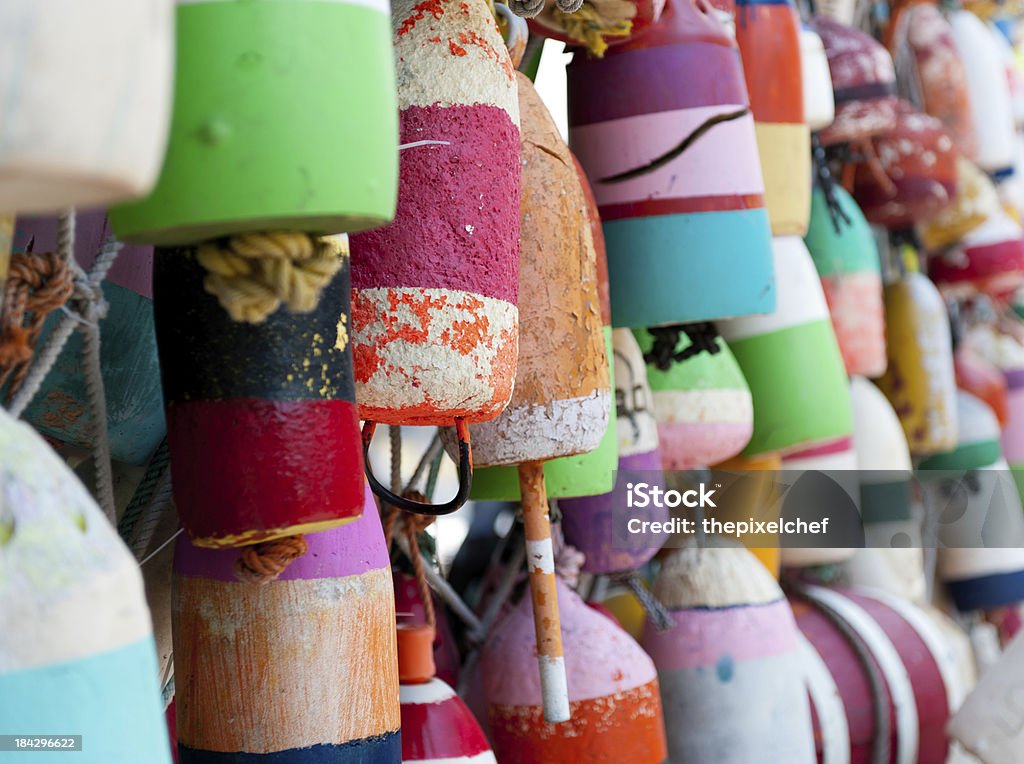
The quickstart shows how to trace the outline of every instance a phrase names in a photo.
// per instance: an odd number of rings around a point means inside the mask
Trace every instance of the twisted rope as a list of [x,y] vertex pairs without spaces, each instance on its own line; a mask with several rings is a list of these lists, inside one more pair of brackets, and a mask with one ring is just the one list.
[[[647,330],[653,337],[653,344],[650,350],[643,355],[646,363],[655,365],[659,370],[668,371],[673,363],[680,363],[702,352],[714,355],[721,351],[721,346],[718,340],[718,334],[713,324],[709,322],[702,322],[658,327],[652,327]],[[682,332],[686,334],[690,341],[689,345],[681,351],[676,352]]]
[[617,576],[614,580],[626,586],[641,604],[648,618],[659,632],[666,631],[675,628],[676,623],[670,612],[665,606],[642,582],[639,575],[634,571]]
[[302,533],[262,543],[244,547],[234,565],[234,572],[237,578],[246,583],[265,585],[277,579],[294,560],[304,555],[309,549]]

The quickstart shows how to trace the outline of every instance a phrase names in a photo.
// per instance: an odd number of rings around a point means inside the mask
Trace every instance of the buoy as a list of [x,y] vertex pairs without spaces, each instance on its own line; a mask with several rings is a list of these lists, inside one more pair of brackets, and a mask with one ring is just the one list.
[[855,0],[826,0],[816,7],[816,16],[828,18],[845,25],[852,26],[855,22]]
[[346,242],[344,236],[323,238],[341,264],[313,313],[298,314],[281,307],[261,324],[233,321],[203,285],[204,271],[194,249],[157,249],[154,265],[154,299],[156,334],[162,374],[176,506],[193,543],[208,547],[241,546],[334,527],[359,517],[363,506],[362,457],[352,379],[352,364],[347,321],[350,293]]
[[886,367],[883,291],[879,253],[870,227],[853,198],[838,184],[831,189],[838,209],[833,213],[824,191],[816,187],[812,199],[811,222],[804,240],[819,275],[836,337],[847,373],[876,377],[883,373]]
[[234,571],[236,552],[200,549],[179,538],[175,558],[174,645],[178,751],[181,764],[225,760],[277,759],[298,762],[376,762],[398,764],[401,760],[399,691],[397,669],[394,601],[389,561],[373,496],[367,487],[363,496],[366,508],[361,518],[348,525],[306,537],[310,552],[292,563],[278,579],[262,586],[238,581]]
[[467,764],[495,764],[495,757],[483,732],[470,710],[449,685],[435,675],[432,650],[434,630],[425,624],[412,624],[399,623],[397,633],[399,686],[401,705],[401,761],[429,764],[456,761]]
[[[736,46],[704,0],[670,0],[659,23],[633,40],[609,50],[602,60],[576,56],[567,68],[569,103],[570,142],[593,186],[604,227],[610,277],[613,326],[631,328],[699,321],[771,311],[775,304],[769,245],[769,226],[755,134]],[[690,77],[695,68],[708,74],[703,78]],[[607,98],[610,91],[622,97]]]
[[173,71],[174,3],[169,0],[147,0],[132,3],[104,0],[87,6],[68,0],[40,5],[29,0],[13,0],[0,12],[0,49],[4,50],[0,72],[0,99],[4,104],[4,118],[0,133],[0,210],[53,213],[74,206],[93,207],[143,196],[151,190],[163,161],[170,119]]
[[[271,3],[221,3],[202,1],[177,4],[174,104],[167,155],[156,186],[145,199],[111,209],[111,223],[122,241],[177,246],[257,231],[298,231],[313,234],[349,232],[386,224],[394,214],[397,183],[397,123],[393,54],[389,41],[388,4],[379,1],[326,3],[304,0],[284,6]],[[80,59],[91,60],[96,40],[91,38]],[[83,116],[72,112],[75,125]]]
[[709,547],[701,549],[691,546],[676,550],[662,562],[653,594],[670,610],[676,626],[660,633],[648,622],[641,642],[657,666],[671,761],[677,762],[721,762],[725,764],[760,761],[801,763],[814,762],[814,741],[807,698],[801,674],[798,634],[790,609],[776,581],[748,551],[739,546],[709,536]]
[[[658,426],[655,420],[655,407],[642,352],[630,329],[617,329],[612,332],[617,415],[616,428],[619,456],[616,483],[620,487],[634,475],[656,481],[662,470],[662,460],[658,445]],[[621,493],[610,492],[598,496],[563,500],[559,504],[562,514],[562,528],[567,542],[585,555],[584,572],[600,574],[625,572],[639,567],[652,558],[658,549],[647,544],[630,544],[621,522],[628,518],[621,510]],[[667,507],[651,507],[646,510],[632,510],[627,515],[651,521],[665,521],[669,515]]]
[[[439,679],[450,686],[455,686],[458,680],[461,661],[456,643],[444,608],[435,595],[431,592],[435,623],[432,650],[432,659],[435,673]],[[422,596],[420,585],[415,576],[393,568],[396,610],[402,623],[413,624],[428,624],[428,619]]]
[[[722,474],[734,480],[729,483],[730,500],[727,506],[736,510],[736,520],[745,520],[752,518],[767,521],[779,520],[780,510],[779,502],[781,485],[780,474],[782,459],[778,454],[771,453],[751,458],[737,456],[712,466],[712,479],[717,479]],[[775,579],[779,577],[781,565],[781,552],[777,533],[765,532],[746,533],[740,540],[764,566]],[[731,498],[734,490],[743,491],[743,495],[737,499]]]
[[773,236],[802,235],[806,232],[810,211],[811,175],[810,130],[805,120],[800,35],[800,20],[792,0],[774,0],[768,3],[757,0],[737,0],[736,35],[754,119],[768,210]]
[[0,714],[5,734],[81,735],[80,752],[67,755],[89,764],[123,761],[170,762],[151,623],[138,565],[90,496],[71,471],[29,426],[0,411],[0,582],[0,609],[4,614],[4,627],[0,631]]
[[896,77],[892,57],[884,47],[868,35],[848,25],[853,23],[835,19],[829,12],[811,19],[810,26],[821,38],[827,55],[834,93],[835,117],[832,123],[820,131],[819,138],[824,146],[846,143],[855,143],[892,130],[896,123]]
[[1000,212],[999,196],[993,183],[974,163],[962,156],[956,158],[956,195],[951,204],[933,217],[919,225],[918,230],[921,243],[926,250],[935,251],[955,245],[966,235],[980,226],[987,220]]
[[911,263],[911,269],[898,280],[885,286],[886,338],[888,364],[886,373],[876,381],[899,416],[912,454],[919,455],[949,450],[956,445],[957,427],[955,396],[955,377],[949,323],[945,305],[937,289],[929,279],[916,270],[916,261]]
[[662,365],[655,358],[647,364],[647,374],[653,394],[654,413],[657,423],[662,465],[667,471],[686,470],[718,463],[735,456],[748,444],[753,430],[753,404],[750,389],[729,347],[721,337],[704,332],[709,347],[703,351],[694,341],[702,327],[695,324],[692,338],[685,331],[636,329],[635,333],[642,353],[653,354],[656,345],[670,354],[691,353],[682,361],[666,358]]
[[733,352],[753,395],[754,411],[753,436],[743,452],[746,457],[777,451],[785,454],[850,435],[852,428],[847,380],[821,285],[807,249],[799,237],[778,237],[773,240],[774,262],[778,294],[778,307],[773,314],[724,321],[717,325]]
[[804,640],[804,666],[815,719],[815,736],[820,761],[889,761],[899,764],[945,762],[949,746],[944,726],[964,695],[948,640],[926,610],[889,593],[865,589],[830,589],[808,585],[790,600]]
[[537,16],[529,20],[530,29],[538,35],[560,41],[574,47],[581,46],[587,48],[587,54],[602,58],[608,48],[628,41],[658,22],[665,6],[665,0],[584,0],[580,9],[572,13],[563,12],[555,2],[546,2]]
[[803,23],[800,30],[801,66],[803,86],[804,120],[813,133],[830,125],[835,117],[835,103],[828,61],[821,38],[815,31]]
[[955,10],[948,14],[954,40],[966,73],[970,111],[975,131],[977,150],[975,160],[980,167],[991,174],[1003,172],[1012,167],[1014,160],[1015,126],[1008,83],[1000,55],[985,24],[969,11]]
[[909,103],[902,101],[896,107],[897,126],[885,134],[872,139],[877,158],[857,164],[854,180],[853,195],[868,221],[894,229],[906,228],[934,217],[953,202],[956,192],[956,152],[952,140],[939,120],[915,110]]
[[[996,366],[978,354],[968,341],[958,347],[954,355],[954,367],[957,387],[979,398],[991,408],[1001,428],[1006,430],[1010,420],[1009,387],[1010,378],[1016,378],[1015,390],[1024,386],[1024,373],[1015,374],[1011,372],[1004,373]],[[1003,449],[1007,454],[1012,450],[1004,434]],[[1017,449],[1021,454],[1024,449]]]
[[[166,434],[153,321],[152,290],[152,247],[124,246],[103,283],[103,296],[108,304],[106,316],[100,321],[102,336],[100,361],[107,411],[106,425],[111,456],[115,461],[133,465],[146,464]],[[26,410],[24,418],[46,436],[82,448],[90,448],[94,441],[82,355],[82,335],[75,331],[47,375],[40,390]],[[105,215],[93,212],[75,215],[75,260],[87,271],[113,235]],[[19,218],[14,234],[15,249],[23,252],[30,241],[37,254],[57,251],[58,222],[53,218]],[[47,339],[48,331],[40,337],[37,351]]]
[[929,258],[929,275],[948,297],[971,297],[979,293],[1002,297],[1010,296],[1018,287],[1024,286],[1024,229],[1001,208],[997,208],[985,223],[965,235],[960,243],[942,254]]
[[508,405],[515,376],[518,328],[519,196],[519,112],[514,71],[494,19],[483,0],[440,0],[430,7],[402,0],[393,9],[394,41],[398,72],[401,141],[406,145],[425,140],[427,145],[411,146],[401,151],[398,211],[391,225],[352,237],[353,308],[352,329],[360,418],[394,425],[451,425],[456,417],[473,423],[495,417]]
[[565,642],[572,647],[565,657],[572,713],[570,721],[555,725],[544,721],[541,706],[541,688],[531,666],[535,659],[534,627],[530,604],[526,596],[495,625],[484,647],[481,662],[495,753],[503,764],[541,764],[576,761],[641,764],[660,764],[666,760],[665,729],[655,667],[639,645],[610,619],[590,607],[559,578],[558,591]]

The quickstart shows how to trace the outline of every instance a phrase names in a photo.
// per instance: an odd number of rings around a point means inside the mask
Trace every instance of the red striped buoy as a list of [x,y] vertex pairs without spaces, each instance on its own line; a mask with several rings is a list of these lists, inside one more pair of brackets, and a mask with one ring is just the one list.
[[960,243],[943,253],[929,258],[929,275],[946,295],[958,297],[971,297],[978,293],[986,294],[1001,298],[1011,296],[1016,289],[1024,284],[1024,229],[1003,210],[998,207],[983,224],[966,234]]

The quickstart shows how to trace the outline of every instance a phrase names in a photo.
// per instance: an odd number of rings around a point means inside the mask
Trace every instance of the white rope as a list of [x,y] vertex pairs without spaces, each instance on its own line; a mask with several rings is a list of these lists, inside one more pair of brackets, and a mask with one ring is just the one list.
[[155,532],[165,513],[171,509],[173,500],[171,476],[169,465],[162,473],[144,512],[133,531],[133,536],[130,547],[136,559],[141,559],[149,547]]

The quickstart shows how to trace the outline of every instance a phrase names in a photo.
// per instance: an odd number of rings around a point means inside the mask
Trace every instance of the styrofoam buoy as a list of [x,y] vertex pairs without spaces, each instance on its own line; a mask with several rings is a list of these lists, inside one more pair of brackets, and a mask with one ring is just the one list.
[[286,7],[272,3],[225,3],[202,0],[177,4],[175,94],[167,157],[155,188],[146,199],[112,209],[111,222],[121,240],[164,245],[182,244],[255,231],[295,230],[315,234],[357,231],[386,223],[394,216],[397,174],[397,131],[393,55],[389,40],[389,5],[381,0],[322,2],[301,0]]
[[174,637],[176,704],[179,761],[184,764],[221,760],[252,761],[262,758],[303,764],[323,761],[400,763],[401,759],[399,694],[397,670],[394,601],[389,560],[373,495],[366,487],[364,516],[347,526],[307,536],[309,553],[291,564],[278,579],[262,586],[237,581],[233,569],[236,554],[228,550],[203,550],[179,538],[175,558]]
[[73,206],[91,207],[136,198],[150,192],[163,161],[170,118],[173,74],[174,4],[171,0],[146,0],[126,4],[120,0],[101,0],[87,6],[68,0],[40,5],[29,0],[13,0],[0,11],[0,72],[0,99],[4,104],[4,119],[0,131],[0,209],[21,212],[55,212]]
[[771,2],[737,0],[736,35],[754,119],[765,190],[765,195],[773,236],[802,235],[806,232],[810,209],[811,177],[810,130],[805,120],[800,35],[800,20],[792,0],[775,0]]
[[82,735],[81,752],[70,757],[91,764],[123,761],[170,762],[151,623],[138,565],[78,479],[29,426],[0,411],[0,606],[5,624],[0,631],[0,719],[5,735]]
[[812,133],[818,131],[830,125],[835,117],[835,103],[828,61],[820,35],[804,23],[800,30],[801,65],[803,85],[804,119]]
[[666,760],[665,729],[655,667],[639,645],[610,619],[589,607],[559,578],[558,591],[565,642],[573,647],[566,656],[572,719],[560,724],[545,723],[541,709],[541,689],[531,665],[535,659],[534,627],[529,600],[525,596],[493,629],[484,647],[481,660],[495,753],[503,764],[540,764],[575,761],[660,764]]
[[955,10],[948,15],[954,40],[966,73],[970,110],[976,135],[977,153],[975,160],[981,168],[990,173],[996,173],[1012,167],[1014,160],[1015,127],[1009,89],[1000,55],[985,24],[969,11]]
[[401,762],[420,762],[428,764],[457,761],[461,764],[495,764],[495,757],[483,732],[470,710],[449,685],[435,675],[432,651],[434,629],[425,625],[410,625],[399,623],[397,635],[399,686],[401,706]]
[[[658,445],[658,426],[655,420],[655,407],[642,352],[630,329],[615,329],[613,333],[614,374],[617,414],[616,429],[619,456],[616,483],[620,485],[632,474],[642,473],[643,477],[656,480],[662,470],[662,460]],[[658,550],[650,546],[629,547],[616,531],[615,519],[620,516],[614,504],[621,494],[610,492],[598,496],[563,500],[559,504],[562,514],[562,528],[567,542],[585,555],[583,571],[602,574],[622,572],[637,568],[651,559]],[[633,510],[628,515],[652,521],[668,520],[668,508],[652,508],[645,511]]]
[[983,224],[965,235],[960,243],[949,250],[929,259],[929,275],[946,295],[958,297],[969,297],[979,293],[1002,297],[1010,295],[1019,287],[1024,285],[1024,229],[999,207]]
[[954,245],[967,234],[979,227],[988,219],[1000,211],[999,196],[993,183],[974,163],[962,156],[956,158],[956,194],[951,205],[918,226],[918,231],[922,245],[927,250],[940,250]]
[[810,225],[804,240],[819,275],[835,333],[847,373],[876,377],[883,373],[886,367],[883,291],[879,253],[870,227],[854,200],[843,188],[836,186],[831,191],[837,203],[839,214],[833,215],[825,193],[818,187],[813,192]]
[[396,425],[450,425],[457,416],[472,423],[496,417],[509,401],[515,376],[518,328],[519,178],[519,108],[515,75],[495,21],[483,0],[440,0],[428,9],[409,0],[397,1],[393,13],[402,143],[429,141],[429,145],[411,146],[401,152],[398,209],[392,225],[352,237],[353,312],[352,329],[358,404],[361,418]]
[[834,91],[835,117],[832,123],[821,130],[819,136],[823,146],[855,142],[888,132],[896,125],[896,77],[892,57],[882,45],[866,34],[827,14],[811,19],[810,26],[821,37],[827,56]]
[[789,606],[775,580],[745,548],[712,538],[708,547],[676,549],[663,563],[654,587],[654,595],[671,611],[676,627],[659,633],[647,622],[642,643],[657,665],[671,761],[716,762],[735,764],[759,761],[804,763],[815,761],[809,708],[800,671],[798,633]]
[[[753,430],[753,404],[750,390],[729,347],[720,336],[712,339],[719,352],[702,351],[681,361],[671,361],[665,370],[655,362],[648,362],[647,373],[653,394],[654,413],[657,423],[662,465],[667,470],[686,470],[718,463],[737,455],[748,443]],[[646,329],[636,329],[635,333],[642,353],[651,353],[656,340],[656,336]],[[693,346],[693,340],[681,332],[672,353],[684,352]]]
[[581,9],[573,13],[565,13],[551,0],[545,3],[537,16],[529,20],[531,31],[544,37],[564,42],[573,47],[580,46],[587,48],[589,55],[601,57],[608,46],[613,46],[626,42],[658,22],[665,6],[665,0],[585,0]]
[[[115,461],[135,465],[146,464],[166,434],[153,321],[152,290],[152,248],[128,246],[123,248],[103,283],[103,296],[108,304],[107,315],[98,322],[102,332],[100,357],[107,410],[106,426],[112,457]],[[82,368],[82,337],[77,331],[71,337],[44,381],[40,391],[26,409],[25,418],[46,436],[80,447],[91,448],[94,439],[92,418],[82,414],[89,410],[87,383]],[[76,214],[75,257],[79,265],[88,270],[112,234],[106,217],[101,213]],[[31,240],[35,252],[56,251],[59,223],[53,218],[20,218],[15,229],[14,245],[23,251]]]
[[878,379],[878,383],[900,418],[912,454],[924,454],[945,451],[955,446],[957,434],[955,382],[949,324],[944,302],[934,284],[922,274],[912,270],[897,281],[885,287],[886,335],[888,362],[886,373]]
[[774,451],[791,452],[850,435],[852,428],[848,388],[842,360],[819,279],[803,241],[798,237],[778,237],[773,240],[774,265],[778,287],[778,307],[773,314],[722,321],[718,327],[733,352],[753,395],[754,411],[754,431],[743,455],[752,456]]
[[[610,276],[613,326],[637,327],[707,320],[773,310],[775,303],[768,243],[769,227],[755,134],[736,44],[703,0],[670,0],[659,23],[637,38],[612,49],[599,61],[576,55],[568,67],[570,141],[593,186],[604,225]],[[695,66],[715,76],[690,78]]]
[[313,312],[299,315],[281,307],[261,324],[234,322],[203,286],[204,271],[193,249],[157,249],[154,268],[154,306],[176,505],[193,543],[209,547],[240,546],[334,527],[358,517],[363,507],[362,456],[352,378],[352,355],[347,331],[350,295],[347,244],[343,236],[329,238],[341,265]]

